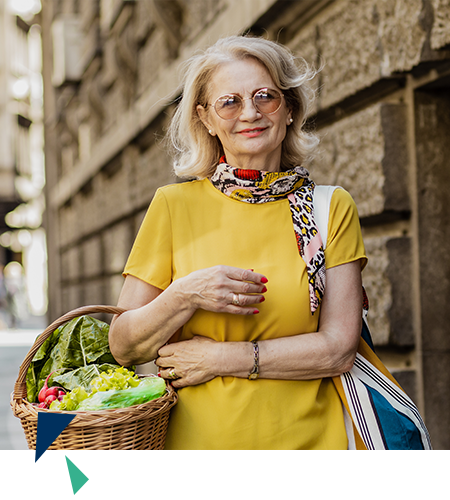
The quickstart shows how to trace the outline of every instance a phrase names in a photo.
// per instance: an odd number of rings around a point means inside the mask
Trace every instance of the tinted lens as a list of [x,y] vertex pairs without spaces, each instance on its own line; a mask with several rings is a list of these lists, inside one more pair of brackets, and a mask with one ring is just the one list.
[[278,91],[271,89],[260,89],[254,96],[254,101],[255,105],[260,112],[264,114],[271,114],[275,112],[280,108],[281,104],[281,95]]
[[242,100],[239,96],[235,95],[224,95],[219,98],[216,102],[214,107],[217,113],[221,118],[226,119],[230,119],[234,118],[240,114],[242,107]]

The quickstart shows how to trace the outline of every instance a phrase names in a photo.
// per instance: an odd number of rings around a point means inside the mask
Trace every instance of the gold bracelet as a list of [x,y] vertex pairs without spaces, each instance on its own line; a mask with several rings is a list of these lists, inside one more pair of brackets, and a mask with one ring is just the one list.
[[254,360],[254,364],[253,368],[248,375],[248,379],[251,380],[256,380],[259,376],[259,349],[258,342],[256,341],[252,341],[253,347]]

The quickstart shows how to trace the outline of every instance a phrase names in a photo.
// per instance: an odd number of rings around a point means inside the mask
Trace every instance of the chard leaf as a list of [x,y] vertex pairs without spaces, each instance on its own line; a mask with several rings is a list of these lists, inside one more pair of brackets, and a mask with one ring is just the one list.
[[[38,392],[42,387],[47,376],[52,372],[57,372],[49,379],[49,385],[57,377],[80,368],[96,364],[101,365],[106,363],[116,366],[120,366],[110,352],[108,339],[109,325],[92,317],[86,315],[74,319],[57,329],[43,344],[34,357],[27,374],[27,397],[30,402],[37,401]],[[80,375],[80,382],[85,376]]]

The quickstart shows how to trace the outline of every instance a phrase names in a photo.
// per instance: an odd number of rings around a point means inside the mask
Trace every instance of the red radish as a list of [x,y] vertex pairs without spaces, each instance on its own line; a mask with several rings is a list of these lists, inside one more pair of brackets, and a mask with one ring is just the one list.
[[45,392],[45,397],[52,396],[57,396],[58,392],[58,388],[56,387],[49,387]]
[[47,403],[43,402],[41,402],[38,406],[38,408],[47,408]]
[[47,407],[49,407],[51,403],[57,399],[56,396],[52,395],[46,397],[45,402],[47,405]]
[[54,386],[49,388],[48,388],[45,393],[45,397],[52,396],[50,395],[57,397],[62,391],[65,395],[65,392],[63,388]]
[[54,372],[51,372],[47,377],[44,383],[44,385],[40,391],[38,397],[39,402],[42,403],[45,401],[46,393],[46,392],[48,389],[48,380],[50,377]]
[[58,398],[61,397],[62,397],[67,393],[63,390],[59,390],[58,393]]
[[63,401],[64,395],[59,395],[57,399],[59,400],[57,401]]

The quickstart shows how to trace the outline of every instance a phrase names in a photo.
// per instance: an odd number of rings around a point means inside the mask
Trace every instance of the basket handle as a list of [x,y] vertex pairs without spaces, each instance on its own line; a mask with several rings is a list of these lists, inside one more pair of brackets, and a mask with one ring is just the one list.
[[27,372],[32,360],[39,349],[42,345],[52,334],[55,330],[64,324],[80,316],[88,314],[100,313],[121,314],[127,310],[125,309],[114,306],[100,305],[90,305],[81,307],[68,312],[56,320],[44,330],[44,332],[37,338],[21,365],[20,368],[18,377],[14,387],[13,398],[15,400],[26,398],[27,394],[26,381]]

